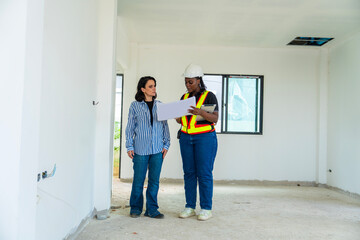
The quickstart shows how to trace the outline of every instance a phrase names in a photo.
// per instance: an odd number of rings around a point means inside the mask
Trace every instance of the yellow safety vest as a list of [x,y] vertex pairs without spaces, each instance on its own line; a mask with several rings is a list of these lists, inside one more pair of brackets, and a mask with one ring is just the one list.
[[[192,115],[190,119],[190,123],[188,123],[188,120],[186,116],[181,117],[182,126],[181,131],[188,134],[197,134],[211,132],[215,130],[213,122],[212,124],[197,124],[197,120],[196,122],[197,115]],[[200,109],[204,102],[209,92],[210,91],[204,91],[201,95],[195,107]],[[186,93],[184,97],[184,100],[188,98],[189,94],[190,93]]]

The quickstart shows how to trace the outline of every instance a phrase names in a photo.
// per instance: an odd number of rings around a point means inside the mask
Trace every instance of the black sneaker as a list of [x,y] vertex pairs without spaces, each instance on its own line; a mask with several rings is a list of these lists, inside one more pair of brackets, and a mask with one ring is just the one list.
[[158,215],[152,216],[150,216],[147,212],[143,215],[151,218],[162,219],[164,218],[164,214],[159,213]]
[[129,215],[133,218],[137,218],[140,217],[140,214],[132,213]]
[[159,214],[152,218],[163,219],[164,218],[164,214],[159,213]]

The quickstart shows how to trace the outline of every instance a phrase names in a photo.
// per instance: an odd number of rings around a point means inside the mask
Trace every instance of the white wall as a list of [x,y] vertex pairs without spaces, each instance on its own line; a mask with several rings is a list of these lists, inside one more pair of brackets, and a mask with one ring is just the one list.
[[0,160],[1,164],[0,173],[0,190],[1,194],[0,203],[0,239],[17,239],[18,205],[19,200],[18,198],[20,190],[20,160],[21,138],[22,111],[25,64],[26,48],[25,50],[26,34],[27,1],[23,0],[13,1],[9,0],[0,2],[0,39],[0,62],[1,66],[0,71],[0,81],[1,85],[0,92],[0,105],[1,109],[0,126]]
[[[317,143],[318,131],[319,85],[319,73],[320,53],[319,49],[299,49],[295,48],[281,49],[260,49],[213,47],[139,45],[133,44],[131,50],[131,66],[129,70],[130,77],[125,74],[124,95],[124,130],[126,125],[129,105],[133,101],[138,78],[144,75],[153,75],[157,80],[158,99],[164,102],[177,101],[185,91],[184,81],[181,75],[190,62],[201,64],[205,73],[238,74],[257,74],[264,75],[264,111],[263,132],[262,136],[218,134],[219,145],[218,154],[215,162],[214,179],[264,180],[316,181],[318,160]],[[169,178],[182,178],[182,168],[179,145],[175,135],[180,126],[173,121],[169,121],[171,136],[171,147],[163,166],[162,177]],[[122,154],[122,178],[132,178],[132,164],[124,150]],[[125,150],[125,138],[123,130],[122,146]]]
[[124,70],[128,68],[129,67],[130,57],[130,44],[129,40],[125,26],[124,19],[120,17],[117,17],[117,23],[116,40],[117,38],[116,47],[116,53],[117,73],[124,73]]
[[360,70],[359,66],[360,58],[360,32],[349,40],[331,48],[330,53],[329,75],[328,108],[328,168],[332,170],[328,175],[328,184],[354,193],[360,194],[360,129],[359,125],[360,113],[359,102],[360,104]]
[[133,173],[132,164],[132,160],[128,156],[126,150],[125,144],[126,140],[125,137],[125,133],[128,117],[128,113],[129,107],[131,102],[135,100],[134,96],[135,96],[138,78],[137,70],[138,64],[137,66],[138,56],[138,43],[130,43],[129,47],[130,45],[129,54],[130,52],[128,68],[124,70],[123,89],[122,91],[123,95],[123,101],[122,105],[123,109],[122,114],[121,143],[121,150],[120,154],[121,154],[120,162],[121,166],[120,171],[120,178],[131,178]]
[[[0,239],[61,239],[77,229],[82,220],[87,218],[97,206],[105,203],[105,208],[110,208],[112,147],[112,115],[111,96],[113,80],[115,76],[115,60],[116,0],[37,1],[29,3],[25,0],[7,1],[0,2],[0,61],[1,65],[0,74],[1,87],[0,92],[1,115],[0,122],[0,144],[1,148],[0,189],[2,196],[0,200]],[[36,174],[46,170],[49,174],[55,163],[58,169],[53,177],[36,182]],[[92,105],[92,101],[105,98],[103,111],[99,111]],[[96,135],[96,131],[102,131],[102,124],[106,129],[106,133]],[[106,197],[100,192],[105,191]],[[100,154],[106,152],[105,157]]]
[[0,6],[0,50],[1,54],[0,59],[1,66],[0,71],[1,86],[0,91],[0,105],[1,109],[0,128],[0,160],[1,164],[0,175],[0,191],[2,195],[0,199],[0,239],[35,239],[36,190],[36,177],[38,158],[40,97],[41,81],[43,14],[43,1],[39,0],[30,4],[26,1],[1,1]]
[[95,150],[94,183],[94,206],[98,212],[97,217],[106,217],[110,208],[111,202],[112,175],[113,161],[114,105],[115,107],[115,85],[116,81],[115,72],[115,60],[116,52],[115,48],[116,42],[116,23],[117,19],[116,15],[116,0],[101,0],[99,3],[99,26],[98,24],[99,32],[97,59],[98,68],[97,75],[97,92],[96,101],[99,102],[96,106],[96,131],[95,142],[96,146]]
[[81,221],[93,211],[94,205],[93,193],[94,189],[94,160],[96,116],[96,109],[91,102],[96,99],[97,80],[98,18],[98,0],[69,0],[61,1],[51,0],[45,2],[44,13],[44,28],[41,109],[40,120],[40,146],[38,172],[46,170],[50,172],[56,163],[57,169],[54,177],[39,181],[38,186],[38,202],[36,216],[36,239],[62,239],[79,225]]
[[44,0],[32,2],[27,5],[28,9],[27,20],[26,24],[27,28],[26,32],[27,36],[26,40],[25,77],[23,98],[22,121],[21,157],[20,172],[20,188],[18,214],[19,223],[18,226],[18,239],[35,239],[36,223],[37,179],[39,156],[40,111],[41,101],[42,65],[43,32],[44,4]]
[[320,51],[320,56],[318,72],[319,84],[318,105],[319,103],[318,112],[318,128],[317,149],[317,153],[318,159],[316,169],[317,174],[316,178],[316,182],[322,184],[327,184],[327,121],[328,87],[328,75],[329,69],[328,62],[329,57],[327,48],[322,48]]

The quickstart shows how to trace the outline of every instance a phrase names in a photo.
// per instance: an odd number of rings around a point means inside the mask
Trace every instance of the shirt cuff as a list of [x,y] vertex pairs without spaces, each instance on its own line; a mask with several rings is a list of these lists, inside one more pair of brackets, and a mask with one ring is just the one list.
[[132,147],[127,147],[127,152],[132,151],[135,149]]

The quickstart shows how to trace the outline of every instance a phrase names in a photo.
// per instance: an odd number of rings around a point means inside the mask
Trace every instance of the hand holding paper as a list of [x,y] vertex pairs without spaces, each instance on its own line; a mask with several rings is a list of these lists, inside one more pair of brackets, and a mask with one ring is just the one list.
[[[213,113],[216,105],[214,104],[210,104],[206,105],[201,106],[200,110],[201,109],[207,112],[212,113]],[[197,121],[201,121],[205,120],[204,117],[200,116],[202,115],[197,115],[196,120]]]
[[190,115],[192,114],[187,111],[192,108],[189,106],[194,106],[196,105],[195,101],[195,97],[192,97],[185,100],[181,100],[179,101],[166,104],[162,103],[158,103],[157,106],[157,112],[158,120],[161,121],[181,117],[185,115]]

